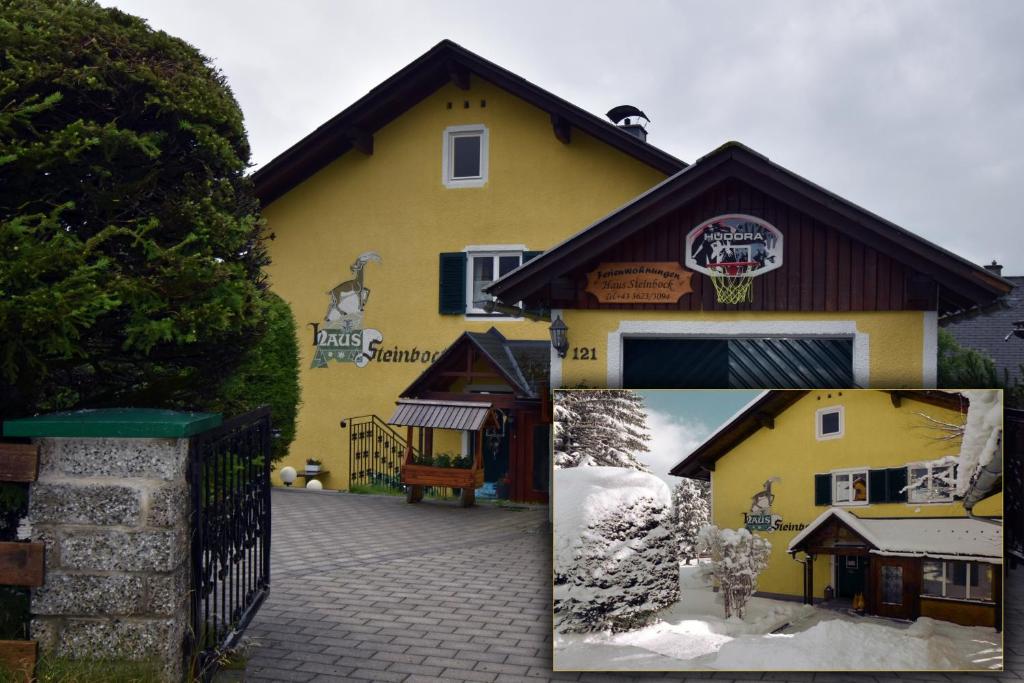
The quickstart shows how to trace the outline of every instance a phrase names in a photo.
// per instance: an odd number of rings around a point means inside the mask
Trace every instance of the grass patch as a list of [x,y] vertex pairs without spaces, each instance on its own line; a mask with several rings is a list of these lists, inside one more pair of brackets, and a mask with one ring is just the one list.
[[[150,683],[160,678],[160,667],[152,661],[135,661],[108,659],[71,659],[62,657],[42,656],[37,664],[35,681],[39,683]],[[24,672],[16,671],[0,666],[0,683],[25,683],[26,679]]]

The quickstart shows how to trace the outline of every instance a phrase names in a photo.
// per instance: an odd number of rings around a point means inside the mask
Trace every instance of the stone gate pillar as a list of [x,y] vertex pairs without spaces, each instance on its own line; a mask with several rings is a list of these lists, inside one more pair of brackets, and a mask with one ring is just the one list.
[[71,658],[107,658],[155,661],[169,682],[182,679],[190,605],[189,494],[187,475],[189,437],[220,425],[220,415],[153,410],[80,410],[5,422],[4,435],[30,437],[39,447],[39,477],[30,487],[28,520],[32,539],[46,544],[44,585],[31,591],[32,634],[44,656],[48,653]]

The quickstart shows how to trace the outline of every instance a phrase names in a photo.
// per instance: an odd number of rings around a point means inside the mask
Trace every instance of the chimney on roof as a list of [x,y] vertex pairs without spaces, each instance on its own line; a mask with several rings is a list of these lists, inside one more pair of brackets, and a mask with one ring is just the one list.
[[650,119],[641,110],[634,106],[630,105],[620,105],[609,110],[606,115],[611,121],[624,131],[645,142],[647,137],[646,124],[641,123],[640,118],[649,123]]
[[1003,267],[1002,265],[998,264],[996,260],[993,260],[991,264],[988,264],[984,266],[985,269],[997,276],[1001,276]]

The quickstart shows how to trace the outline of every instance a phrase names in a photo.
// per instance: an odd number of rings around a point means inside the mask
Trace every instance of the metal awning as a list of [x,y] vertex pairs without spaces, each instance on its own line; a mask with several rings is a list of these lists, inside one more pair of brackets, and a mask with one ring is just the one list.
[[482,428],[492,408],[491,403],[449,401],[416,399],[399,399],[394,413],[387,423],[394,425],[459,430],[477,431]]

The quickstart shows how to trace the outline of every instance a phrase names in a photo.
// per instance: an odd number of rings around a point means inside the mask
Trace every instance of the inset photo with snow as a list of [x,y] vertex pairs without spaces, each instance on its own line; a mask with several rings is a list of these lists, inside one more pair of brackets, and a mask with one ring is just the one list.
[[554,391],[553,563],[554,670],[566,671],[997,671],[1003,669],[1003,398],[1001,390],[645,390],[577,389]]

